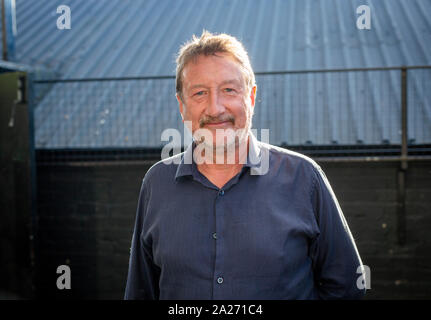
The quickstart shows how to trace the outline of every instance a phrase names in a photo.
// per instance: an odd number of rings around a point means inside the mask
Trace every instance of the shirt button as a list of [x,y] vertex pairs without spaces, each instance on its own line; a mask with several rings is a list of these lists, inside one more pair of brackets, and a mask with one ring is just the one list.
[[223,196],[224,194],[224,190],[220,190],[219,193],[220,196]]
[[222,284],[224,280],[222,277],[218,277],[220,278],[217,278],[217,282],[220,284]]
[[213,233],[212,236],[216,241],[217,238],[217,233]]

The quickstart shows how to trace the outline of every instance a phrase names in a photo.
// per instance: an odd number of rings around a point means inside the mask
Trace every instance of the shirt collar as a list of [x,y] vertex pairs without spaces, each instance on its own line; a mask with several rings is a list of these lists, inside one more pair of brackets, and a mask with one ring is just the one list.
[[176,179],[180,177],[189,175],[193,175],[193,164],[194,166],[193,159],[193,152],[195,145],[194,140],[193,142],[189,144],[189,145],[185,151],[177,168],[175,178]]
[[[193,160],[193,153],[195,146],[195,142],[191,142],[185,151],[176,171],[175,179],[184,176],[192,176],[196,165]],[[261,148],[260,143],[251,131],[249,131],[249,148],[246,162],[243,166],[251,168],[256,168],[260,167],[261,161]]]
[[261,158],[261,148],[260,143],[251,131],[249,131],[249,148],[246,163],[243,165],[251,168],[255,168],[260,166]]

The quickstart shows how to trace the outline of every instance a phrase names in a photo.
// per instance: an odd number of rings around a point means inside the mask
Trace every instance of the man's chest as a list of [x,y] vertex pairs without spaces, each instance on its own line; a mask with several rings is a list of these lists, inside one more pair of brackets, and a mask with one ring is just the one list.
[[312,213],[308,204],[281,197],[267,198],[251,194],[247,196],[235,197],[234,193],[228,191],[220,193],[215,192],[199,197],[182,197],[181,201],[167,201],[157,206],[157,212],[152,212],[153,221],[144,227],[144,238],[151,239],[155,264],[169,268],[173,266],[179,272],[195,272],[195,268],[211,270],[218,266],[232,273],[237,273],[243,275],[253,275],[270,276],[282,274],[291,267],[302,263],[308,256],[308,245],[311,238],[315,236],[316,232],[310,220]]

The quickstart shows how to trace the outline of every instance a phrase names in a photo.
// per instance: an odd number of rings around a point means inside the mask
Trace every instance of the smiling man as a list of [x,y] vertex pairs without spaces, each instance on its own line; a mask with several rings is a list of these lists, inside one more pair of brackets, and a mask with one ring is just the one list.
[[255,78],[246,51],[238,40],[226,34],[215,35],[204,31],[200,38],[195,37],[181,48],[177,60],[176,90],[181,116],[193,135],[194,141],[183,153],[157,163],[149,169],[143,180],[139,199],[131,250],[125,299],[354,299],[362,297],[365,291],[362,286],[357,287],[358,277],[365,279],[363,266],[345,218],[328,181],[320,167],[312,160],[300,154],[258,141],[250,131],[256,96]]
[[[183,61],[179,61],[179,65],[184,67],[178,71],[177,96],[182,117],[186,121],[196,141],[204,145],[202,149],[195,150],[194,155],[195,160],[200,159],[197,166],[198,170],[220,189],[233,177],[239,173],[245,162],[247,141],[255,102],[256,90],[253,79],[245,79],[233,55],[222,52],[217,52],[210,55],[201,55],[194,57],[189,57],[190,61]],[[233,154],[234,161],[228,162],[228,156]]]

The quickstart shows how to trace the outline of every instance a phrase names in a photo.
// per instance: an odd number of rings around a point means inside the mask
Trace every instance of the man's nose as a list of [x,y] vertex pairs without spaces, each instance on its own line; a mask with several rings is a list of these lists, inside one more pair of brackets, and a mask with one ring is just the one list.
[[210,94],[210,98],[208,102],[207,109],[206,111],[207,115],[214,117],[219,116],[219,115],[224,113],[225,112],[225,108],[223,104],[223,102],[220,96],[217,92],[211,92]]

